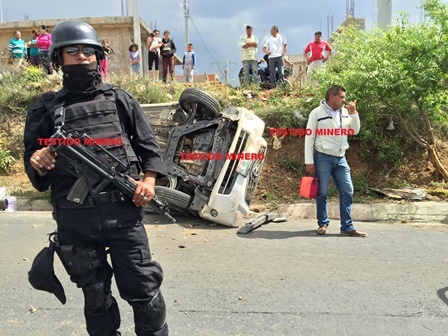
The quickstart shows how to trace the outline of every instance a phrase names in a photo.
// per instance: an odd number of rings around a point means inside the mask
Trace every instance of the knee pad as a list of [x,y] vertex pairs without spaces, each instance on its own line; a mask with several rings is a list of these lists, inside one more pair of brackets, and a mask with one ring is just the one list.
[[111,284],[110,282],[99,282],[101,283],[91,284],[86,286],[82,288],[84,293],[85,301],[85,308],[89,313],[94,314],[100,314],[109,310],[113,302],[113,299],[110,288]]
[[151,300],[147,301],[140,302],[136,302],[132,303],[133,308],[134,312],[135,330],[137,335],[147,335],[148,332],[155,336],[163,336],[168,335],[168,328],[165,322],[166,314],[166,307],[164,299],[160,290]]

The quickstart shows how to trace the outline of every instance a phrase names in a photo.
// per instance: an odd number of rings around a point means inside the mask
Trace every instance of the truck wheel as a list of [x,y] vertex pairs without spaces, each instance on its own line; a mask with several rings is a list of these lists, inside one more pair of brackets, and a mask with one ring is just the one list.
[[196,104],[197,108],[196,116],[191,116],[187,119],[196,118],[196,120],[211,119],[215,118],[221,111],[221,107],[218,101],[214,97],[207,93],[199,89],[195,88],[186,88],[182,93],[179,98],[179,104],[183,110],[189,114],[191,114],[193,110],[193,105],[191,104]]
[[[170,211],[177,213],[188,214],[189,212],[188,210],[190,206],[192,201],[192,197],[187,194],[177,190],[162,186],[155,186],[155,193],[161,202],[168,203]],[[145,213],[155,213],[154,208],[149,205],[145,208]]]

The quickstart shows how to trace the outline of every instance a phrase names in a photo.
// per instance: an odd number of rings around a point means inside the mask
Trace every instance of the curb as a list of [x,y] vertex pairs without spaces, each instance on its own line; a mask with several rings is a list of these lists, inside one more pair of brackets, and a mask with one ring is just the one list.
[[25,198],[17,198],[17,211],[51,211],[54,209],[48,200],[36,200],[30,201],[29,199]]
[[[423,201],[425,202],[384,203],[374,203],[370,204],[358,203],[354,203],[352,211],[352,217],[354,221],[361,222],[406,222],[429,223],[448,224],[448,202]],[[283,216],[287,216],[298,219],[316,219],[316,206],[314,202],[308,203],[301,203],[282,205],[276,211]],[[17,211],[52,211],[53,209],[48,200],[37,200],[31,201],[25,198],[17,198]],[[330,202],[328,206],[329,217],[335,220],[339,220],[339,203],[334,202]],[[258,215],[254,212],[253,215]]]
[[[365,222],[407,222],[430,223],[448,224],[448,203],[444,202],[424,201],[426,202],[386,203],[380,203],[364,204],[354,203],[352,210],[352,217],[354,221]],[[285,216],[287,215],[294,218],[305,219],[316,219],[316,207],[315,203],[300,203],[298,204],[284,205],[279,207],[278,212]],[[329,217],[333,219],[340,219],[339,214],[339,203],[329,203],[328,208]]]

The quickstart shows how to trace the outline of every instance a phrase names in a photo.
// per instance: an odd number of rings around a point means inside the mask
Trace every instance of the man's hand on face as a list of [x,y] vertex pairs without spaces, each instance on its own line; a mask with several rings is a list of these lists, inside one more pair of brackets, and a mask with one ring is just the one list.
[[357,102],[357,100],[355,100],[350,102],[345,106],[349,112],[349,114],[356,114],[357,112],[356,106]]

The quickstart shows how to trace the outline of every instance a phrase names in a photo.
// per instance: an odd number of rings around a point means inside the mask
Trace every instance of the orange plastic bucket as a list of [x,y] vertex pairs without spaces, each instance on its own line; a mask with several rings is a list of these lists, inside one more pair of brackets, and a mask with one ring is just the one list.
[[318,182],[318,178],[307,176],[301,178],[299,190],[300,194],[301,197],[312,199],[317,197],[319,187]]

